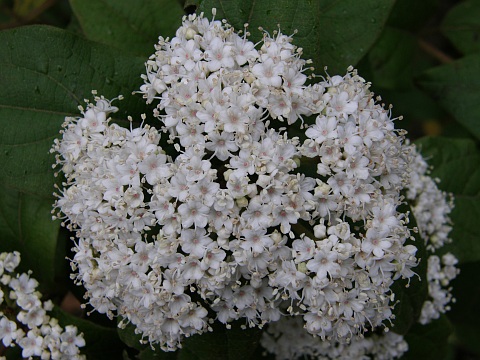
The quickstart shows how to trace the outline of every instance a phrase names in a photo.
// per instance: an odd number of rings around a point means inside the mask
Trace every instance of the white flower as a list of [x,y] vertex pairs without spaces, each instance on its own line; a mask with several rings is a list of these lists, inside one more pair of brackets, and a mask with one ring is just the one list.
[[331,331],[332,327],[331,321],[325,317],[319,314],[309,313],[304,316],[306,323],[306,327],[308,331],[312,334],[318,335],[324,339],[326,334]]
[[[358,136],[359,127],[356,126],[352,121],[348,121],[344,126],[338,126],[337,131],[339,142],[343,147],[345,152],[350,155],[354,155],[357,151],[363,142],[362,137]],[[372,142],[368,141],[369,145],[365,144],[369,147],[371,146]],[[380,135],[378,141],[382,138]],[[381,132],[382,136],[383,136],[383,132]]]
[[272,220],[272,212],[273,208],[267,203],[263,203],[260,201],[251,200],[246,210],[242,214],[242,219],[244,223],[250,225],[254,229],[265,229],[271,224]]
[[241,66],[245,64],[248,60],[257,58],[259,56],[254,44],[250,41],[248,41],[244,38],[236,37],[232,40],[235,47],[235,60],[237,64]]
[[321,279],[326,278],[328,274],[331,277],[336,277],[340,275],[341,268],[339,264],[337,263],[338,255],[335,251],[321,250],[316,251],[314,258],[308,261],[306,265],[309,270],[315,273],[318,278]]
[[226,252],[218,248],[214,248],[210,247],[204,252],[202,262],[202,268],[207,268],[216,270],[219,269],[219,268],[226,256]]
[[282,63],[275,64],[271,58],[267,58],[264,62],[256,64],[252,68],[252,72],[258,79],[262,85],[267,86],[280,87],[282,84],[282,79],[280,75],[282,74],[284,67]]
[[17,319],[22,323],[28,326],[29,328],[38,327],[43,323],[46,314],[45,310],[40,307],[36,307],[31,309],[27,312],[21,310],[17,316]]
[[193,225],[196,227],[202,228],[206,226],[208,222],[208,217],[209,207],[205,205],[198,201],[189,201],[182,204],[178,207],[178,211],[181,217],[182,226],[187,228]]
[[17,250],[13,252],[7,253],[2,253],[2,258],[4,258],[2,262],[3,264],[2,268],[7,272],[13,272],[18,266],[20,262],[20,254]]
[[179,46],[175,48],[173,55],[171,60],[173,64],[178,65],[183,65],[187,71],[191,71],[195,67],[196,63],[201,57],[202,53],[194,40],[189,40],[184,44],[178,44]]
[[296,224],[300,215],[293,207],[287,206],[283,203],[282,205],[275,207],[273,211],[273,225],[280,225],[281,232],[285,234],[290,232],[291,224]]
[[206,143],[206,149],[212,151],[219,160],[224,161],[232,156],[232,152],[236,152],[238,150],[238,146],[235,143],[234,138],[234,134],[226,131],[221,132],[223,133],[217,133],[213,132],[209,134],[209,139],[210,141]]
[[197,330],[202,330],[206,326],[205,319],[208,313],[207,310],[201,307],[195,307],[179,318],[179,324],[184,327],[191,327]]
[[[119,315],[136,327],[138,333],[167,352],[179,348],[183,338],[207,331],[214,320],[226,323],[243,318],[249,327],[268,325],[272,335],[265,348],[278,354],[282,348],[287,357],[323,356],[332,358],[399,357],[407,347],[402,337],[374,335],[393,318],[392,286],[400,277],[411,278],[418,263],[415,246],[408,244],[412,230],[402,206],[406,200],[417,218],[418,228],[430,251],[448,241],[450,204],[425,172],[427,168],[413,146],[406,142],[402,131],[395,130],[389,109],[384,109],[361,77],[354,70],[305,85],[321,77],[309,77],[291,36],[265,33],[258,45],[248,40],[248,30],[242,38],[227,23],[193,15],[184,17],[182,25],[171,40],[160,38],[155,52],[146,63],[145,85],[140,89],[147,103],[153,103],[158,126],[125,129],[106,121],[94,131],[84,124],[108,118],[112,105],[101,97],[88,106],[83,118],[66,118],[62,139],[53,144],[58,163],[68,178],[55,203],[57,215],[78,236],[72,267],[79,270],[75,280],[86,287],[90,306],[110,316]],[[444,287],[455,274],[454,259],[446,256],[441,278],[431,277],[430,297],[423,313],[426,319],[447,308],[450,299]],[[298,327],[287,339],[281,339],[283,319]]]
[[141,162],[138,166],[139,171],[143,174],[145,174],[145,178],[150,185],[154,185],[158,183],[161,179],[171,177],[171,172],[170,168],[166,163],[166,156],[163,154],[158,154],[152,153]]
[[42,354],[43,342],[43,338],[34,332],[35,331],[30,330],[27,334],[27,336],[22,338],[18,341],[18,345],[22,348],[22,357],[27,358],[34,356],[39,356]]
[[[271,324],[261,339],[261,344],[279,360],[287,360],[300,358],[306,356],[328,359],[363,359],[372,358],[385,360],[400,358],[408,349],[408,345],[402,336],[391,331],[387,333],[379,334],[372,334],[371,336],[363,338],[352,338],[351,342],[347,344],[337,344],[333,346],[327,341],[319,341],[319,338],[311,335],[303,331],[302,325],[297,317],[283,317],[280,321]],[[320,325],[320,320],[312,316],[312,325],[316,326]],[[328,327],[328,322],[324,324]]]
[[234,66],[233,51],[232,46],[224,43],[220,38],[217,37],[212,40],[208,46],[205,51],[206,58],[208,61],[207,66],[210,71],[218,71],[221,67],[230,68]]
[[11,280],[10,283],[10,287],[17,292],[23,294],[28,294],[33,293],[38,285],[38,282],[27,274],[25,273],[22,274],[16,278]]
[[368,170],[369,161],[367,157],[363,156],[357,156],[351,156],[346,159],[346,167],[345,172],[349,178],[354,178],[364,180],[368,178],[369,174],[369,168]]
[[139,187],[130,187],[125,191],[124,195],[124,199],[126,204],[133,208],[137,208],[138,207],[143,203],[144,195],[142,189]]
[[191,257],[189,261],[184,264],[181,270],[182,270],[182,275],[189,283],[193,283],[196,280],[198,280],[202,278],[204,274],[201,264],[198,259]]
[[77,354],[77,348],[85,346],[85,341],[82,336],[77,334],[77,328],[71,325],[67,325],[64,332],[60,336],[61,343],[60,348],[60,353],[67,355],[73,355]]
[[297,251],[296,262],[302,262],[308,260],[309,260],[314,256],[315,252],[316,246],[315,242],[311,239],[305,236],[300,240],[300,239],[295,240],[292,244],[292,248],[296,250]]
[[208,171],[211,167],[211,163],[206,160],[202,160],[201,156],[194,156],[190,158],[186,167],[187,171],[185,177],[188,182],[192,182],[200,180],[206,176]]
[[259,229],[253,230],[249,229],[245,229],[241,232],[244,238],[241,242],[241,247],[246,250],[252,249],[251,250],[256,253],[261,253],[266,249],[273,245],[273,241],[267,234],[266,229]]
[[86,111],[83,119],[79,123],[80,127],[90,132],[100,132],[105,129],[106,119],[106,111],[96,111],[92,108]]
[[241,310],[247,308],[245,307],[251,306],[254,300],[254,288],[248,285],[245,285],[236,290],[233,295],[234,296],[234,300],[233,300],[236,307]]
[[344,292],[339,294],[339,303],[338,312],[344,316],[348,319],[352,318],[354,313],[359,313],[363,310],[365,302],[368,298],[365,294],[360,293],[355,289],[348,292]]
[[455,266],[458,260],[450,253],[447,253],[441,258],[432,254],[428,259],[427,275],[429,295],[430,299],[426,301],[423,306],[419,322],[422,324],[426,324],[437,318],[450,309],[449,304],[452,300],[451,288],[448,288],[449,283],[458,275],[459,271]]
[[[22,349],[22,357],[27,358],[34,356],[48,357],[54,359],[65,357],[80,359],[86,358],[79,351],[79,347],[86,346],[82,334],[76,335],[77,331],[76,326],[68,326],[64,329],[58,325],[58,320],[50,317],[47,313],[53,310],[53,304],[50,300],[43,302],[39,299],[41,295],[36,289],[38,282],[30,277],[30,273],[15,274],[15,268],[20,264],[20,256],[18,252],[0,254],[0,267],[15,275],[7,278],[4,274],[2,281],[2,289],[0,289],[1,303],[6,290],[10,288],[9,301],[3,304],[6,314],[0,311],[0,337],[5,347],[9,347],[17,345]],[[62,348],[60,344],[60,337],[67,333],[73,331],[77,339],[75,343],[70,344],[68,351]],[[12,307],[12,301],[15,303]]]
[[382,258],[387,250],[392,246],[392,241],[388,238],[383,237],[381,232],[377,231],[378,230],[372,228],[367,231],[366,238],[362,241],[361,250],[368,254],[373,253],[374,256],[378,258]]
[[329,101],[329,105],[330,105],[327,109],[327,116],[334,116],[346,118],[350,114],[357,110],[358,104],[355,100],[351,98],[347,92],[343,91],[340,93],[332,96]]
[[324,140],[329,139],[335,139],[337,136],[337,121],[335,117],[318,116],[316,119],[316,123],[311,127],[309,127],[305,133],[308,137],[314,140],[318,143],[321,144]]
[[192,229],[183,229],[180,235],[182,239],[182,249],[185,253],[194,255],[198,258],[202,258],[204,255],[210,244],[214,243],[211,238],[207,236],[206,231],[202,228],[198,228],[194,230]]
[[17,337],[17,333],[16,331],[17,327],[15,322],[9,320],[2,314],[1,313],[0,324],[0,338],[2,339],[3,345],[8,348],[11,344],[13,340]]
[[346,197],[349,197],[353,195],[354,191],[352,180],[348,178],[345,172],[340,172],[331,177],[327,181],[328,185],[330,185],[332,190],[335,195],[339,195],[340,194]]

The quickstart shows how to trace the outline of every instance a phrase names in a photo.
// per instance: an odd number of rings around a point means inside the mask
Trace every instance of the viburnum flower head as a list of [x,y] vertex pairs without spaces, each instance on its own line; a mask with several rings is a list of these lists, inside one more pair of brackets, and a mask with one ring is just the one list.
[[[450,204],[430,180],[422,158],[404,138],[405,132],[395,129],[390,110],[377,103],[368,85],[351,67],[344,76],[313,77],[300,49],[293,45],[293,38],[276,31],[271,35],[265,32],[260,43],[250,41],[247,26],[240,34],[224,21],[206,19],[203,14],[186,16],[174,39],[159,38],[155,53],[148,59],[140,91],[147,103],[155,104],[154,124],[128,129],[111,122],[109,115],[118,109],[101,96],[82,110],[82,117],[66,119],[61,137],[52,148],[66,179],[57,196],[55,216],[77,235],[73,265],[76,281],[86,286],[89,303],[100,312],[123,317],[121,324],[132,323],[148,342],[159,343],[163,350],[176,350],[184,337],[209,331],[212,320],[228,324],[241,318],[246,326],[254,327],[295,318],[313,337],[344,345],[377,328],[389,326],[395,301],[391,287],[396,280],[413,276],[418,260],[408,213],[400,210],[407,201],[415,214],[435,206],[435,218],[417,218],[418,228],[432,251],[448,241]],[[387,341],[398,343],[401,339],[390,337]]]
[[42,301],[40,292],[37,291],[38,282],[31,275],[31,271],[19,274],[16,269],[20,262],[20,253],[16,252],[0,253],[0,303],[2,307],[0,314],[0,338],[4,348],[13,347],[17,345],[22,349],[21,353],[23,358],[41,357],[47,359],[86,359],[85,355],[80,354],[80,348],[85,346],[85,341],[82,333],[78,334],[78,329],[72,325],[67,325],[64,329],[59,325],[57,319],[52,317],[48,314],[53,308],[53,304],[50,300]]

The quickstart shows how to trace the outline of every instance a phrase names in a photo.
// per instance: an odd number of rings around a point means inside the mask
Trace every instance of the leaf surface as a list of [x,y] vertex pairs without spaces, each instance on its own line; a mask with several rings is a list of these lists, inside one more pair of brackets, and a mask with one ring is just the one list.
[[0,251],[19,251],[21,255],[21,260],[19,271],[25,272],[29,270],[33,270],[33,277],[40,281],[44,289],[55,290],[55,275],[57,256],[63,257],[65,253],[57,254],[57,244],[60,222],[51,220],[51,200],[45,199],[19,192],[7,187],[0,187]]
[[169,37],[173,36],[180,25],[184,12],[179,2],[170,0],[138,0],[133,2],[129,0],[70,0],[71,5],[85,35],[88,39],[116,47],[128,53],[144,56],[146,61],[148,56],[154,52],[154,46],[158,41],[158,36]]
[[480,49],[480,2],[470,0],[461,2],[450,10],[445,17],[442,24],[442,31],[456,47],[460,51],[465,54],[479,53]]
[[428,70],[419,79],[420,85],[426,90],[448,111],[453,115],[458,122],[464,126],[475,136],[480,140],[480,123],[479,119],[480,109],[480,83],[478,80],[480,77],[480,54],[473,54],[448,64]]
[[[3,48],[0,52],[0,83],[9,85],[0,87],[0,162],[3,168],[0,174],[0,185],[7,186],[22,192],[52,199],[54,179],[52,167],[55,158],[49,151],[60,130],[65,116],[81,116],[77,105],[85,105],[83,98],[92,99],[91,89],[98,89],[107,98],[112,98],[122,94],[126,99],[121,102],[121,108],[128,108],[131,116],[138,116],[145,111],[145,104],[139,95],[131,96],[132,90],[138,89],[142,82],[140,75],[144,70],[143,59],[123,54],[117,50],[87,41],[60,29],[46,26],[30,26],[0,32],[0,42]],[[115,116],[126,118],[126,113],[118,112]]]
[[252,328],[242,329],[239,323],[233,323],[231,329],[226,329],[224,324],[216,323],[212,325],[214,331],[198,335],[193,336],[184,340],[182,349],[179,353],[178,360],[246,360],[251,359],[260,341],[261,330],[257,328]]
[[442,315],[439,319],[433,321],[426,325],[416,324],[405,337],[405,339],[409,346],[409,350],[401,359],[410,360],[414,360],[418,359],[427,360],[439,360],[446,359],[449,345],[448,338],[452,331],[452,325],[446,316]]

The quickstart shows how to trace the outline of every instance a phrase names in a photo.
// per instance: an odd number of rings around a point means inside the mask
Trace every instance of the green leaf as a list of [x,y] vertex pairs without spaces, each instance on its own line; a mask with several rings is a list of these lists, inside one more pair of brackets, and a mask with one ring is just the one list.
[[388,20],[388,25],[394,27],[412,32],[420,28],[424,27],[428,19],[435,15],[437,9],[439,4],[439,0],[424,0],[420,1],[416,0],[403,0],[399,1],[396,1]]
[[447,110],[464,126],[470,131],[480,140],[480,123],[479,119],[480,113],[480,83],[478,80],[480,77],[480,54],[474,55],[470,55],[457,61],[426,71],[419,79],[420,85],[425,89]]
[[253,359],[253,356],[259,344],[260,336],[262,330],[256,328],[252,329],[241,329],[240,322],[232,324],[232,329],[226,329],[224,324],[216,323],[212,325],[213,331],[187,338],[182,341],[182,348],[174,352],[164,352],[156,347],[154,351],[149,345],[140,344],[141,335],[134,332],[135,326],[130,324],[123,329],[118,329],[120,339],[127,345],[140,351],[137,357],[138,359],[185,360],[244,360]]
[[[19,191],[52,199],[54,178],[51,165],[54,161],[54,156],[48,152],[58,134],[65,116],[79,116],[78,104],[83,104],[83,98],[92,99],[91,90],[96,89],[107,98],[112,98],[121,94],[125,95],[125,100],[121,102],[121,107],[130,111],[129,115],[138,117],[142,113],[146,112],[144,102],[139,95],[131,96],[132,91],[139,88],[142,83],[140,75],[144,70],[144,59],[126,55],[117,50],[87,41],[65,31],[47,26],[31,26],[0,32],[0,42],[2,46],[0,53],[0,83],[9,85],[0,87],[0,159],[2,169],[0,176],[0,185],[9,187]],[[118,112],[116,116],[126,118],[126,112]]]
[[480,260],[480,239],[478,235],[478,220],[480,216],[480,152],[474,141],[467,139],[457,139],[437,137],[428,137],[416,142],[424,156],[433,167],[431,175],[440,179],[439,188],[454,195],[455,207],[451,214],[453,229],[451,233],[452,243],[445,246],[443,251],[450,251],[457,256],[462,263]]
[[138,353],[137,358],[140,360],[176,360],[177,358],[178,352],[164,352],[158,349],[153,350],[151,347],[148,347]]
[[217,9],[217,18],[224,18],[237,29],[243,29],[245,23],[249,23],[249,30],[252,34],[253,41],[259,41],[263,34],[256,29],[261,26],[270,33],[278,29],[278,23],[283,34],[291,34],[298,29],[293,42],[304,50],[303,58],[312,59],[318,74],[322,73],[325,66],[332,75],[338,73],[344,74],[348,66],[355,65],[368,51],[380,34],[395,0],[386,0],[382,1],[370,0],[361,1],[353,0],[336,1],[332,0],[299,0],[295,1],[285,0],[234,0],[230,1],[218,0],[205,0],[200,3],[199,10],[210,16],[212,7]]
[[452,326],[448,319],[444,314],[439,319],[432,321],[430,324],[424,325],[417,323],[405,337],[405,339],[409,346],[409,350],[407,353],[402,359],[407,360],[415,360],[419,359],[426,360],[438,360],[445,359],[448,354],[448,338],[452,331]]
[[453,294],[457,301],[451,305],[453,309],[447,314],[455,327],[454,336],[454,340],[457,345],[480,356],[480,330],[478,325],[480,322],[480,311],[477,310],[480,303],[480,287],[472,283],[472,279],[477,279],[480,272],[480,262],[474,262],[463,264],[459,267],[460,271],[460,275],[452,282]]
[[10,252],[14,250],[20,251],[22,259],[20,271],[32,270],[35,278],[48,290],[55,289],[55,273],[57,260],[56,255],[57,244],[60,222],[51,220],[51,201],[49,200],[18,192],[13,189],[2,186],[0,192],[0,251],[6,251]]
[[150,54],[154,53],[154,46],[158,41],[158,36],[169,37],[173,36],[180,25],[184,12],[179,2],[170,0],[138,0],[133,2],[129,0],[69,0],[75,15],[79,21],[85,35],[89,39],[113,46],[130,53],[145,56],[145,60]]
[[[394,117],[403,116],[403,120],[395,125],[407,130],[411,139],[418,138],[425,135],[425,133],[430,134],[436,130],[439,132],[444,131],[440,124],[440,120],[446,116],[444,110],[424,92],[415,87],[409,90],[399,90],[393,89],[391,90],[382,88],[378,89],[373,83],[372,88],[376,94],[381,94],[382,100],[387,104],[393,104],[392,112]],[[458,133],[462,128],[455,123],[455,129]],[[428,125],[432,124],[438,129],[429,130]]]
[[470,0],[468,1],[461,2],[450,10],[445,17],[442,24],[442,31],[456,47],[460,51],[465,54],[478,53],[480,50],[480,2]]
[[413,61],[417,48],[417,41],[413,35],[406,31],[387,27],[375,45],[370,51],[368,56],[371,64],[374,77],[373,82],[375,86],[389,89],[398,88],[403,89],[411,87],[412,81]]
[[[124,343],[130,347],[135,348],[133,349],[142,350],[149,346],[144,344],[143,344],[139,341],[143,338],[141,334],[136,334],[135,332],[136,326],[130,323],[123,328],[117,327],[117,331],[120,339]],[[121,318],[117,318],[118,321]]]
[[[414,241],[408,240],[406,244],[411,244],[417,247],[416,256],[420,263],[412,270],[417,274],[408,280],[406,279],[399,279],[392,285],[392,290],[395,294],[395,300],[396,304],[393,312],[395,316],[392,329],[395,333],[402,334],[406,334],[413,325],[417,323],[420,315],[423,304],[427,297],[428,293],[428,284],[426,280],[427,276],[427,260],[428,256],[424,240],[419,233],[411,232],[415,239]],[[409,227],[413,229],[418,226],[409,205],[404,205],[399,211],[403,213],[409,212]]]
[[259,344],[260,338],[261,330],[257,328],[252,328],[242,329],[239,323],[233,323],[231,329],[226,329],[224,324],[216,323],[212,325],[214,331],[200,335],[195,335],[182,341],[182,348],[178,356],[178,360],[247,360],[251,358]]
[[[151,360],[155,359],[164,360],[176,360],[178,352],[165,352],[159,349],[158,344],[153,350],[150,344],[145,344],[141,343],[142,335],[135,333],[136,326],[130,323],[123,328],[117,328],[118,335],[123,343],[130,347],[135,349],[139,351],[138,356],[137,354],[136,359],[145,360]],[[118,317],[117,320],[121,320]]]
[[115,328],[110,328],[96,324],[88,320],[76,317],[62,310],[58,307],[54,307],[51,315],[58,319],[61,326],[74,325],[78,328],[79,332],[84,334],[84,338],[86,343],[85,347],[80,349],[82,353],[86,355],[89,360],[114,360],[121,359],[124,346],[119,338]]

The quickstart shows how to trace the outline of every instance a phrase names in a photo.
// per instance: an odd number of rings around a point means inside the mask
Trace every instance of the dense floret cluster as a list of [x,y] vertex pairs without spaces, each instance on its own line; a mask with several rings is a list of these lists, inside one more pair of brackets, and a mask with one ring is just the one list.
[[408,345],[402,336],[390,331],[385,333],[378,334],[374,333],[367,337],[360,337],[354,338],[347,344],[322,341],[304,331],[301,319],[293,317],[284,317],[279,321],[271,324],[263,335],[261,341],[262,346],[271,353],[275,354],[277,360],[305,359],[327,360],[331,359],[340,360],[367,360],[371,359],[382,360],[387,360],[399,358],[408,350]]
[[77,328],[72,325],[68,325],[63,328],[59,325],[58,320],[48,315],[53,308],[53,303],[49,301],[41,302],[41,295],[36,289],[39,283],[28,273],[19,273],[15,271],[20,262],[20,255],[17,251],[11,253],[0,253],[0,338],[4,347],[8,348],[17,345],[22,349],[22,358],[31,358],[35,356],[44,359],[85,359],[85,356],[81,355],[79,348],[85,346],[85,341],[82,334],[78,334]]
[[[289,319],[317,337],[344,345],[391,319],[394,296],[390,288],[396,279],[413,277],[417,248],[413,245],[408,212],[398,210],[407,202],[402,194],[409,190],[409,199],[420,209],[428,206],[422,196],[424,187],[410,174],[413,161],[418,158],[415,148],[404,141],[404,132],[395,129],[390,111],[377,102],[365,81],[351,68],[345,76],[329,76],[307,86],[308,61],[301,59],[301,50],[292,45],[292,37],[276,33],[255,44],[237,33],[224,22],[189,15],[172,40],[160,38],[155,54],[146,62],[147,72],[140,90],[147,102],[156,104],[153,116],[159,120],[158,130],[148,125],[127,129],[110,122],[109,115],[118,109],[102,96],[82,110],[82,118],[66,118],[62,138],[53,145],[66,180],[55,204],[65,226],[76,232],[75,256],[71,264],[78,272],[75,279],[86,287],[89,303],[100,312],[119,316],[136,327],[150,343],[159,343],[163,350],[174,350],[181,345],[181,338],[210,330],[211,320],[227,324],[242,318],[250,328]],[[447,240],[449,227],[438,228],[437,220],[448,220],[448,204],[421,230],[429,234],[433,245]],[[405,347],[394,335],[383,341]]]
[[[442,257],[435,255],[434,251],[450,241],[448,235],[451,229],[449,225],[449,214],[453,206],[447,195],[438,189],[435,182],[428,174],[428,166],[423,158],[418,153],[412,161],[410,173],[410,181],[407,187],[407,197],[411,202],[418,228],[427,249],[427,266],[428,296],[422,307],[419,322],[424,325],[429,323],[450,309],[449,304],[454,300],[451,293],[450,281],[458,275],[459,271],[456,267],[457,259],[450,253],[446,253]],[[270,352],[276,355],[276,359],[296,359],[305,356],[310,356],[316,359],[372,359],[383,360],[399,358],[408,350],[408,345],[402,336],[390,331],[381,335],[377,332],[365,337],[354,338],[347,344],[322,342],[299,329],[300,324],[297,318],[282,317],[279,321],[269,326],[261,340],[262,346]]]
[[419,322],[422,324],[426,324],[439,317],[450,309],[449,304],[454,300],[451,293],[451,287],[448,287],[451,281],[458,275],[459,271],[456,267],[458,260],[450,252],[441,257],[434,255],[429,256],[428,261],[428,267],[427,274],[429,299],[424,302]]

